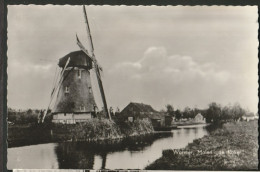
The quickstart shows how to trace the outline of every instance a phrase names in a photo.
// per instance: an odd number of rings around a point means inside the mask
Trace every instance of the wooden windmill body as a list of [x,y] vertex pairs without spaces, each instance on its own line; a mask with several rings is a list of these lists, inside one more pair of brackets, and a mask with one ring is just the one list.
[[70,57],[70,61],[65,70],[63,77],[63,81],[58,92],[56,101],[54,107],[52,111],[53,117],[53,122],[62,123],[73,123],[82,122],[92,117],[95,117],[96,109],[96,105],[93,94],[91,80],[90,75],[90,71],[92,68],[92,60],[82,51],[76,51],[70,53],[59,60],[59,67],[63,69],[65,66],[66,62]]
[[45,117],[50,107],[52,101],[56,96],[56,101],[54,107],[52,111],[53,117],[53,122],[58,123],[72,123],[83,122],[95,116],[97,109],[92,89],[92,86],[90,76],[90,71],[93,67],[95,71],[104,108],[104,112],[109,119],[111,119],[110,115],[108,111],[107,104],[104,91],[101,77],[100,72],[102,69],[96,59],[94,52],[94,48],[91,35],[86,12],[84,5],[83,7],[84,15],[87,27],[86,27],[88,35],[88,40],[90,44],[90,54],[88,51],[79,40],[76,35],[77,43],[80,49],[79,51],[72,52],[61,58],[60,59],[58,64],[61,69],[60,78],[57,82],[56,86],[54,87],[51,95],[51,99],[47,109],[46,109],[45,113],[40,121],[44,122]]

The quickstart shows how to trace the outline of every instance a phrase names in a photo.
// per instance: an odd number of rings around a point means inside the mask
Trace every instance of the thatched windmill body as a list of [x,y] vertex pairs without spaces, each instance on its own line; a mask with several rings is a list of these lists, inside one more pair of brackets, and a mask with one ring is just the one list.
[[102,80],[100,73],[102,69],[97,60],[94,53],[94,48],[89,25],[86,11],[84,5],[83,7],[84,15],[86,24],[86,28],[88,36],[88,40],[90,44],[90,52],[85,48],[76,35],[77,43],[80,49],[79,51],[72,52],[61,58],[60,59],[58,64],[61,69],[59,77],[61,79],[57,79],[51,94],[50,102],[41,120],[42,123],[53,100],[56,97],[55,105],[52,111],[53,117],[53,121],[57,122],[68,123],[72,123],[84,121],[89,118],[94,117],[97,110],[97,108],[93,94],[91,81],[90,76],[90,71],[94,67],[104,108],[104,112],[109,119],[111,119],[107,106]]

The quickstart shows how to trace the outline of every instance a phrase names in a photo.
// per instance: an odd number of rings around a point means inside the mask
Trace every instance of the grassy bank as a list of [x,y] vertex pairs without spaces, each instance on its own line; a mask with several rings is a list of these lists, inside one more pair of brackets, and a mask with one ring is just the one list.
[[135,136],[152,133],[154,131],[151,122],[147,120],[138,120],[132,123],[128,122],[124,122],[116,123],[112,121],[105,119],[100,120],[98,119],[91,119],[86,122],[77,124],[65,125],[67,124],[59,124],[47,123],[39,125],[35,124],[31,125],[26,125],[10,126],[8,129],[8,146],[11,147],[21,146],[33,144],[37,144],[50,142],[65,141],[69,140],[80,141],[94,141],[100,140],[119,139],[132,136]]
[[147,120],[137,120],[133,122],[126,122],[116,123],[107,119],[101,119],[103,120],[95,119],[91,119],[86,122],[73,125],[68,125],[58,124],[54,125],[53,130],[53,136],[57,138],[62,135],[66,135],[67,139],[80,140],[90,141],[95,140],[114,139],[121,138],[138,135],[148,134],[154,132],[151,122]]
[[195,140],[184,149],[167,150],[163,151],[163,156],[148,166],[146,169],[153,170],[220,170],[256,170],[258,167],[258,121],[252,121],[248,122],[244,122],[230,123],[225,124],[220,128],[212,132],[211,134],[200,139]]

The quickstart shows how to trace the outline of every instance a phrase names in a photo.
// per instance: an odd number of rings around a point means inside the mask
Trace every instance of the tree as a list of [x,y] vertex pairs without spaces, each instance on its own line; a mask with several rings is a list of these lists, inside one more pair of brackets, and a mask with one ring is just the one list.
[[181,112],[179,112],[181,111],[177,109],[175,112],[175,116],[177,120],[181,120],[180,119],[182,116]]
[[27,111],[27,115],[32,115],[32,109],[28,109]]
[[232,109],[233,119],[236,121],[243,116],[246,112],[237,102],[236,105],[235,103]]
[[195,109],[191,109],[190,113],[189,114],[189,118],[195,118],[195,117],[199,112]]
[[183,113],[183,118],[187,118],[186,119],[190,118],[191,114],[190,116],[191,110],[189,107],[185,107]]
[[227,121],[232,119],[233,117],[232,111],[232,107],[228,106],[225,106],[222,110],[222,120]]
[[172,105],[168,104],[166,106],[167,112],[169,115],[173,117],[174,115],[174,109]]
[[221,115],[222,111],[221,110],[221,106],[218,104],[214,102],[212,103],[210,103],[209,106],[208,111],[207,109],[206,121],[209,122],[217,123],[221,121],[222,119],[221,120]]

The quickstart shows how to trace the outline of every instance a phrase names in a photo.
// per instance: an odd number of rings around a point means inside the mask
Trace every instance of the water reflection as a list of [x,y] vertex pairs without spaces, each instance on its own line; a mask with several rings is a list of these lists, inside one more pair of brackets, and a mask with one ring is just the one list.
[[49,169],[51,168],[58,169],[56,168],[67,169],[117,169],[142,169],[157,159],[162,156],[162,150],[167,149],[177,149],[185,147],[195,139],[202,137],[208,133],[204,125],[199,125],[197,126],[181,127],[180,129],[169,132],[159,133],[142,137],[135,137],[122,140],[108,141],[104,141],[97,144],[82,142],[74,142],[54,143],[12,148],[8,148],[8,169],[19,168],[45,168]]
[[27,146],[12,148],[8,148],[7,167],[9,169],[19,168],[21,169],[28,168],[32,169],[43,168],[48,168],[55,169],[59,168],[59,167],[56,154],[54,150],[54,149],[57,144],[49,143],[51,144],[44,144]]
[[[156,134],[139,137],[134,137],[121,140],[108,141],[104,141],[99,143],[73,142],[66,142],[58,144],[55,150],[59,164],[59,168],[65,169],[70,168],[99,169],[103,169],[107,168],[107,158],[110,166],[111,163],[111,155],[117,155],[116,152],[119,152],[119,159],[121,156],[128,157],[132,157],[137,152],[143,152],[146,146],[151,146],[154,141],[163,138],[172,137],[173,133],[156,133]],[[117,160],[116,163],[120,162],[120,158],[118,162]],[[125,153],[130,154],[126,156]]]
[[69,144],[58,144],[57,148],[56,146],[55,148],[55,152],[57,156],[57,159],[59,164],[59,168],[66,169],[71,168],[75,169],[80,168],[92,168],[94,163],[94,156],[93,152],[90,151],[89,152],[87,148],[86,151],[77,147],[77,143],[73,143]]

